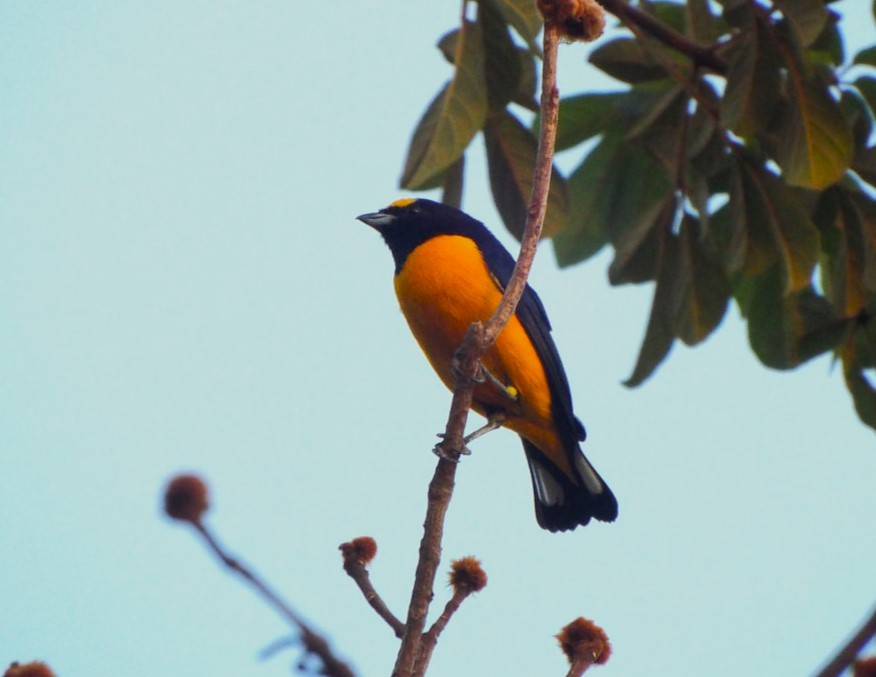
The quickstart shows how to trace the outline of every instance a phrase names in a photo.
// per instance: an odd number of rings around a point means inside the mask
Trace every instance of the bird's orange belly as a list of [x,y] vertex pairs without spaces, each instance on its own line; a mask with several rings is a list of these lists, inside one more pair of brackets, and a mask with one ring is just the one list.
[[[501,300],[502,292],[497,282],[491,275],[476,245],[471,239],[453,235],[441,235],[426,241],[412,252],[395,279],[395,287],[401,309],[416,339],[435,370],[448,388],[453,389],[455,381],[451,366],[456,352],[472,322],[488,320]],[[482,361],[485,368],[502,383],[517,390],[517,399],[513,400],[497,386],[487,381],[475,389],[473,409],[484,416],[499,410],[506,414],[505,426],[524,436],[545,452],[558,451],[561,447],[551,418],[551,395],[541,361],[524,328],[515,315]]]

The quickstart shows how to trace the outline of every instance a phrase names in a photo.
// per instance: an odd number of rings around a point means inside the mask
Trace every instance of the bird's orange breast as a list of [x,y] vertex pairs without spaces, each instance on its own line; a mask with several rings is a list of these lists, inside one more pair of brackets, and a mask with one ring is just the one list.
[[[471,323],[488,319],[500,302],[502,292],[473,240],[457,235],[441,235],[432,238],[414,249],[395,278],[395,288],[401,309],[416,339],[435,370],[448,388],[453,389],[455,382],[451,367],[455,352],[460,346]],[[513,386],[518,392],[518,400],[512,401],[493,384],[486,383],[475,388],[473,409],[484,415],[499,408],[507,413],[505,426],[525,437],[553,458],[566,459],[552,420],[550,391],[540,358],[519,319],[514,315],[482,362],[487,369],[506,386]]]

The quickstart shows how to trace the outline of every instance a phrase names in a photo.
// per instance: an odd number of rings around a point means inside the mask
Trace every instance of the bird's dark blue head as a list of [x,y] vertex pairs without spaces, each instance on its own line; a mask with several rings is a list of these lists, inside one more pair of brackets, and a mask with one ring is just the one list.
[[489,241],[488,248],[498,243],[482,223],[453,207],[427,199],[406,198],[397,200],[378,212],[363,214],[356,218],[377,230],[391,250],[395,263],[396,274],[400,271],[409,254],[422,243],[438,235],[458,235],[471,238],[480,247]]

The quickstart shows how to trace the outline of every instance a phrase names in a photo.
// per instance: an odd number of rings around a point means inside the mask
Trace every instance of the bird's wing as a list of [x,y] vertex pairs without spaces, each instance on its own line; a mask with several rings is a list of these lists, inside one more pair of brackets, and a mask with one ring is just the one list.
[[[516,310],[516,314],[533,344],[543,366],[551,395],[555,422],[563,436],[570,435],[573,440],[584,441],[586,433],[580,421],[574,416],[570,388],[560,357],[551,335],[551,326],[544,307],[536,292],[527,284]],[[503,291],[511,277],[515,263],[513,257],[495,237],[490,235],[477,243],[491,272]]]

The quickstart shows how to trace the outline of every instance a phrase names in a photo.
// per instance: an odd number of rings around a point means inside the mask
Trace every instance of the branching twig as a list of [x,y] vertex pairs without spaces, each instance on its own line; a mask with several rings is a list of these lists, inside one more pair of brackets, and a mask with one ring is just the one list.
[[441,552],[444,520],[454,486],[458,455],[463,446],[462,441],[480,360],[511,317],[524,290],[540,236],[547,203],[557,119],[558,92],[556,86],[557,31],[554,26],[546,25],[544,36],[544,51],[542,85],[541,128],[533,189],[520,253],[512,276],[507,285],[501,302],[487,324],[473,323],[458,353],[459,372],[462,376],[456,386],[441,448],[447,457],[439,460],[428,491],[428,503],[415,578],[406,624],[406,628],[393,673],[398,677],[407,677],[413,674]]
[[450,619],[460,606],[469,593],[457,589],[447,602],[443,611],[427,632],[422,635],[419,648],[419,655],[414,667],[413,675],[419,677],[423,675],[440,636]]
[[418,655],[414,667],[414,677],[423,677],[439,638],[451,618],[467,597],[483,589],[487,584],[487,576],[482,567],[480,562],[476,557],[468,556],[454,561],[451,566],[450,581],[453,588],[453,594],[450,600],[446,603],[444,611],[425,634],[421,638]]
[[843,672],[853,661],[867,643],[876,636],[876,608],[871,615],[855,635],[840,649],[836,655],[815,677],[839,677]]
[[701,45],[678,33],[652,16],[629,4],[624,0],[598,0],[604,8],[619,18],[625,24],[638,26],[650,35],[676,51],[689,57],[695,64],[720,74],[726,74],[727,64],[715,54],[712,48]]

